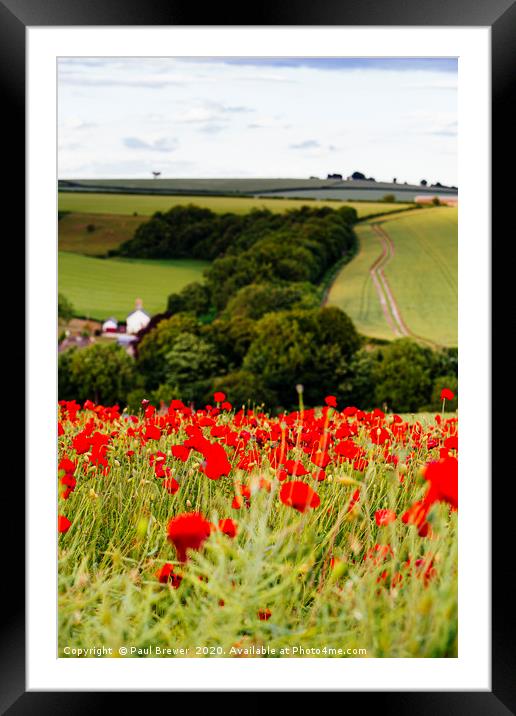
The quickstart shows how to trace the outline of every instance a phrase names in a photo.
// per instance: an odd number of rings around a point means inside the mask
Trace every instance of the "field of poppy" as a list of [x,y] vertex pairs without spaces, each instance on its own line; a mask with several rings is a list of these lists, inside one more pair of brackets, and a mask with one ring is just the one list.
[[213,404],[195,411],[178,400],[158,409],[144,400],[139,415],[90,402],[59,401],[58,526],[59,606],[59,656],[293,657],[453,657],[457,655],[457,416],[444,412],[452,391],[442,390],[443,412],[428,417],[395,415],[340,406],[335,396],[327,396],[319,409],[303,409],[301,388],[299,410],[273,417],[259,410],[234,409],[224,392],[215,393]]

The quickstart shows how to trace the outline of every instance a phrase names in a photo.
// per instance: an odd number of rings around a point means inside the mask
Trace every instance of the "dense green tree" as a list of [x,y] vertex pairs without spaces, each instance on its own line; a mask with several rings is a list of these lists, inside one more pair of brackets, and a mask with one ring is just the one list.
[[296,384],[303,384],[306,404],[318,405],[327,393],[335,391],[338,385],[348,377],[350,360],[360,345],[360,339],[349,317],[339,309],[331,307],[319,309],[268,314],[258,322],[256,338],[251,345],[243,363],[243,369],[261,376],[266,386],[277,394],[281,404],[287,406],[295,404],[297,398],[295,388]]
[[229,301],[226,310],[228,315],[246,317],[257,321],[267,313],[296,309],[303,309],[314,308],[320,303],[316,288],[309,283],[291,283],[279,284],[264,283],[260,284],[252,283],[240,289]]
[[75,346],[59,354],[58,361],[58,396],[59,400],[72,400],[76,398],[75,392],[76,386],[71,371],[72,358],[78,350]]
[[198,336],[188,333],[182,333],[176,338],[165,356],[165,384],[174,388],[176,392],[188,400],[193,400],[197,392],[195,388],[190,391],[190,387],[217,374],[220,364],[220,360],[214,346]]
[[73,349],[60,355],[58,367],[59,381],[59,399],[75,399],[82,402],[87,399],[107,405],[119,404],[124,405],[130,391],[135,387],[136,379],[133,360],[127,353],[124,348],[115,344],[94,344],[83,349]]
[[172,317],[162,320],[138,342],[136,363],[137,367],[143,378],[145,387],[150,390],[155,389],[166,380],[166,363],[165,358],[172,348],[174,343],[181,334],[186,333],[198,335],[200,331],[200,325],[193,315],[185,313],[178,313]]
[[432,389],[433,353],[431,349],[423,347],[409,339],[404,338],[395,341],[379,350],[379,358],[374,367],[373,376],[375,387],[375,401],[378,406],[386,405],[388,409],[398,412],[417,412],[420,407],[429,403]]
[[218,355],[228,371],[232,370],[240,366],[252,342],[256,336],[256,322],[253,320],[244,316],[235,316],[228,319],[218,319],[202,329],[202,336],[212,344],[213,344]]
[[209,390],[204,397],[204,402],[209,403],[213,403],[213,393],[216,391],[223,391],[228,399],[236,410],[240,409],[242,406],[253,407],[264,405],[269,409],[273,409],[279,405],[277,394],[272,390],[266,386],[264,381],[260,376],[245,370],[239,370],[219,377],[214,379],[210,386]]
[[364,410],[369,410],[376,407],[375,382],[374,374],[375,366],[378,360],[378,351],[370,348],[362,348],[355,353],[351,360],[349,373],[346,380],[344,381],[338,394],[340,401],[345,405],[352,405]]
[[452,391],[455,396],[452,400],[446,400],[445,409],[448,412],[453,412],[457,410],[458,406],[458,385],[457,376],[452,374],[437,377],[434,382],[433,385],[430,405],[424,406],[426,410],[432,411],[441,411],[443,404],[441,397],[441,391],[446,388]]
[[59,318],[67,322],[70,321],[74,314],[74,308],[72,304],[67,297],[60,293],[58,295],[58,318]]
[[280,214],[267,211],[252,211],[244,215],[227,214],[221,215],[191,205],[181,207],[177,206],[166,212],[158,212],[148,221],[138,227],[133,238],[121,245],[118,250],[121,255],[148,258],[165,258],[188,257],[214,260],[206,271],[206,285],[203,291],[198,287],[169,298],[168,312],[191,311],[199,315],[206,312],[206,301],[219,311],[225,307],[229,299],[243,287],[252,283],[319,282],[327,270],[338,260],[351,255],[356,249],[356,241],[352,228],[357,216],[354,209],[345,206],[339,209],[306,207]]
[[452,375],[457,377],[458,373],[458,349],[455,347],[448,347],[439,349],[434,352],[433,370],[433,374],[435,377]]
[[194,282],[185,286],[180,292],[172,294],[168,297],[167,311],[171,313],[190,312],[197,316],[202,316],[209,313],[211,306],[211,292],[207,285],[199,282]]

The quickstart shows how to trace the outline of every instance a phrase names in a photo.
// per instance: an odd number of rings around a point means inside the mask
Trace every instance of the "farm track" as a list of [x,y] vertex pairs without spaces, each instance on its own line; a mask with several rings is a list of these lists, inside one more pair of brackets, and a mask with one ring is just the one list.
[[[349,302],[352,316],[366,336],[370,325],[373,337],[376,331],[384,339],[390,340],[409,336],[420,344],[437,349],[448,343],[420,335],[412,330],[403,315],[404,308],[408,311],[408,318],[418,324],[418,314],[413,313],[414,305],[405,306],[406,286],[396,281],[403,281],[404,262],[406,262],[405,245],[406,236],[396,225],[391,236],[389,222],[403,217],[384,214],[380,217],[370,217],[361,222],[365,232],[359,235],[359,245],[357,256],[361,261],[350,274],[353,288],[342,286],[341,281],[346,280],[346,275],[339,279],[341,272],[337,273],[325,292],[324,298],[346,310],[345,301]],[[428,237],[419,219],[414,224],[414,240],[421,251],[421,259],[424,266],[433,264],[433,269],[445,291],[450,291],[452,297],[457,295],[457,288],[452,269],[440,251],[439,245],[434,246],[431,231]],[[381,253],[375,260],[375,238],[380,242]],[[447,225],[439,221],[435,226],[448,231]],[[337,284],[335,296],[331,293],[333,284]],[[397,255],[395,265],[389,264]],[[401,300],[398,304],[397,289]],[[396,244],[400,233],[400,245]],[[341,296],[348,296],[343,302]],[[421,310],[426,311],[426,304]]]
[[401,316],[400,310],[394,296],[384,271],[385,268],[395,255],[395,248],[392,240],[379,224],[371,224],[372,228],[381,243],[382,249],[382,253],[370,267],[370,274],[374,285],[385,317],[394,334],[398,337],[409,336],[410,332]]
[[391,292],[386,290],[386,280],[383,272],[383,268],[391,259],[394,253],[393,245],[387,241],[377,229],[377,225],[375,224],[371,226],[374,232],[378,237],[382,248],[382,252],[378,258],[374,261],[369,270],[372,281],[378,296],[382,311],[389,326],[395,335],[399,336],[403,335],[403,330],[397,318],[397,311],[393,309],[393,304],[394,299]]
[[382,253],[378,259],[373,263],[370,269],[370,273],[378,295],[384,314],[389,325],[397,337],[411,337],[418,341],[434,347],[438,347],[436,343],[420,336],[414,333],[407,325],[402,317],[400,310],[384,271],[385,268],[395,254],[395,248],[392,239],[380,224],[371,224],[372,229],[379,239],[382,245]]

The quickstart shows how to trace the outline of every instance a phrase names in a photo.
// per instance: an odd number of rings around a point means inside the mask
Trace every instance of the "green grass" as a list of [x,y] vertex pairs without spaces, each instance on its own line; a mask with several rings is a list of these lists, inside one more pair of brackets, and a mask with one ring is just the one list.
[[165,310],[168,295],[178,291],[188,283],[202,279],[202,273],[208,262],[185,259],[152,261],[140,259],[99,259],[67,252],[59,252],[58,257],[59,292],[63,293],[72,303],[77,315],[99,320],[104,320],[111,315],[120,320],[124,319],[134,307],[136,298],[141,298],[145,309],[150,315]]
[[402,318],[412,334],[424,340],[444,346],[457,346],[458,266],[457,220],[457,208],[440,207],[414,211],[364,222],[356,227],[360,248],[356,257],[341,270],[329,293],[328,303],[340,307],[349,314],[360,332],[375,338],[392,339],[394,335],[383,314],[369,271],[370,267],[381,252],[381,243],[371,227],[372,223],[379,223],[392,239],[395,249],[395,255],[385,268],[385,274],[398,305]]
[[241,214],[257,208],[266,208],[274,212],[282,212],[306,205],[311,207],[326,206],[336,209],[343,205],[356,207],[359,218],[373,214],[394,212],[409,206],[411,204],[392,204],[381,202],[348,202],[287,199],[268,199],[248,197],[186,196],[132,195],[128,194],[59,192],[59,211],[75,212],[85,214],[113,214],[132,215],[135,211],[140,215],[151,215],[157,211],[166,211],[174,206],[192,204],[220,213],[229,212]]
[[392,338],[389,328],[385,320],[372,282],[369,276],[369,268],[373,263],[379,252],[379,244],[368,223],[356,225],[355,230],[359,243],[359,252],[340,272],[331,287],[328,297],[328,305],[335,305],[341,308],[351,317],[359,331],[374,338]]
[[[116,214],[105,214],[68,213],[59,220],[58,227],[58,242],[59,250],[100,257],[105,256],[109,250],[117,248],[120,244],[133,237],[135,231],[140,224],[146,221],[148,217]],[[94,227],[94,231],[88,231],[88,226]]]

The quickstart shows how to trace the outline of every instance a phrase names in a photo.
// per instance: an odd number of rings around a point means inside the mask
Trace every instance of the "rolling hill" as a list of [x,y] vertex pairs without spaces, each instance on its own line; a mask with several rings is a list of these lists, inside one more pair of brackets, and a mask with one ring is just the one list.
[[73,304],[76,315],[101,321],[111,316],[123,321],[134,307],[136,298],[142,298],[145,310],[151,315],[165,310],[168,295],[181,290],[188,283],[201,280],[203,271],[208,263],[189,259],[166,260],[100,259],[68,252],[60,251],[58,255],[58,278],[59,292],[64,294]]
[[428,343],[447,346],[457,346],[458,302],[458,285],[457,208],[439,207],[397,214],[366,221],[356,226],[360,247],[357,256],[340,271],[329,292],[328,303],[340,307],[349,314],[360,332],[375,338],[390,339],[407,335]]

